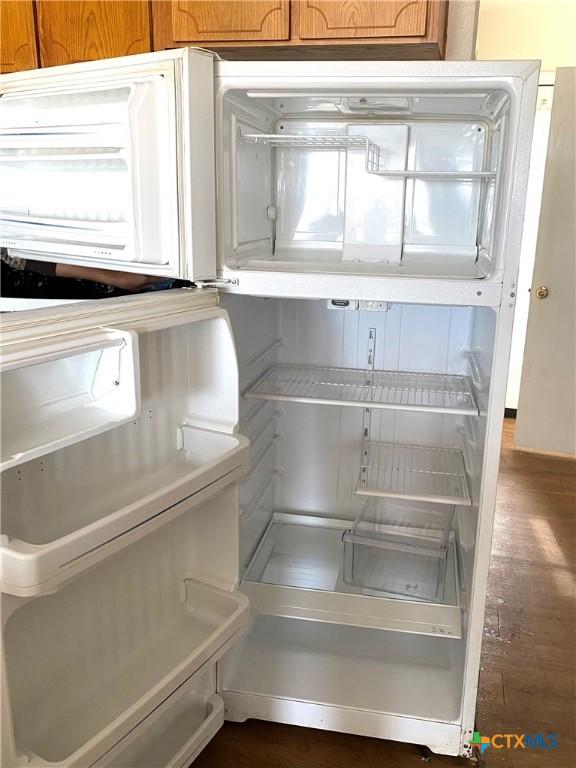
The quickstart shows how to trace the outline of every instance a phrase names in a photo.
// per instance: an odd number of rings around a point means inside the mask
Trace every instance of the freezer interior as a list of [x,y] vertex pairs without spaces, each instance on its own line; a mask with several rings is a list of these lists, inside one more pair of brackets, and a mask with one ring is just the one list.
[[216,99],[221,151],[219,177],[220,259],[228,268],[364,275],[387,275],[471,279],[498,278],[501,270],[501,240],[505,226],[506,187],[509,182],[513,140],[509,134],[511,98],[504,89],[468,86],[449,90],[377,90],[373,87],[344,91],[278,90],[221,88]]
[[[479,510],[487,406],[490,390],[496,315],[490,308],[446,306],[381,305],[377,311],[360,307],[344,309],[330,301],[250,298],[228,295],[222,300],[232,319],[239,355],[242,398],[240,428],[252,440],[252,465],[240,488],[240,550],[241,588],[250,598],[254,619],[250,633],[225,659],[223,678],[224,697],[240,695],[264,695],[450,722],[459,720]],[[447,696],[423,696],[423,690],[435,690],[437,685]],[[396,680],[393,688],[384,683],[390,674]],[[314,669],[313,676],[289,671]]]

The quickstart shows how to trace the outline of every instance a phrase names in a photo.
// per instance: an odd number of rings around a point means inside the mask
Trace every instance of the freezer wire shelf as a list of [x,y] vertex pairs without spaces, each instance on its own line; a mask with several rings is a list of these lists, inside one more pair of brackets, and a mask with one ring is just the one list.
[[467,377],[458,375],[405,372],[401,371],[365,370],[291,365],[274,365],[245,393],[245,398],[252,398],[387,409],[412,410],[478,416],[478,409]]
[[343,135],[335,134],[329,135],[259,134],[246,134],[240,133],[240,139],[251,142],[266,144],[273,147],[298,148],[306,148],[318,151],[327,151],[355,149],[363,149],[365,153],[365,170],[370,173],[402,178],[416,178],[459,179],[463,180],[470,179],[495,178],[496,174],[492,171],[427,171],[398,169],[394,170],[386,168],[386,154],[381,146],[364,135]]
[[361,466],[356,493],[365,496],[391,497],[465,505],[470,505],[471,501],[463,457],[460,450],[443,448],[368,441],[363,447]]

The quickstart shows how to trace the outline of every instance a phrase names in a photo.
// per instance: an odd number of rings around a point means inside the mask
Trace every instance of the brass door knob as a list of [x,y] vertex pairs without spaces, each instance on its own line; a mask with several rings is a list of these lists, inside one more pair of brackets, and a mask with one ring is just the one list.
[[546,299],[549,295],[549,290],[547,286],[539,286],[536,290],[536,297],[539,299]]

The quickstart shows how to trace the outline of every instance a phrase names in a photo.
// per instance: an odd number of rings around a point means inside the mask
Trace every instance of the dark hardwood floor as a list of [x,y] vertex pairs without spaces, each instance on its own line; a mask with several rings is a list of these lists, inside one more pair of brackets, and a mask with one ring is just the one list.
[[[508,768],[568,768],[576,765],[575,653],[576,649],[576,567],[576,461],[524,453],[513,449],[514,421],[507,419],[505,424],[487,604],[477,717],[477,726],[483,734],[557,732],[560,746],[554,750],[486,750],[486,765]],[[429,765],[433,768],[453,768],[470,765],[467,760],[433,755],[427,763],[416,746],[250,720],[243,724],[227,723],[194,764],[194,768],[394,768]]]

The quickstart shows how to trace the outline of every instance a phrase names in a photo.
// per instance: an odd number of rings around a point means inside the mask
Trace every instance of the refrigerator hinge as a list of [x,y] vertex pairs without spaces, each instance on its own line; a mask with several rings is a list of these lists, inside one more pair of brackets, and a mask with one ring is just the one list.
[[238,285],[239,281],[235,279],[218,278],[211,280],[198,280],[194,281],[194,286],[201,288],[214,288],[227,287],[233,285]]

